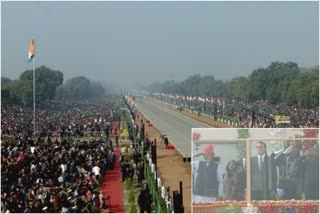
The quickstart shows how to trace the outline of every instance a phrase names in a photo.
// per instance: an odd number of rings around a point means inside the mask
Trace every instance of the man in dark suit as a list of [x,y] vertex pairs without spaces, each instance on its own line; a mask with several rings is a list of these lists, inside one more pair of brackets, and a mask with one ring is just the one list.
[[267,200],[276,199],[276,191],[277,179],[276,168],[273,155],[268,156],[266,152],[266,144],[260,140],[257,144],[256,142],[257,155],[251,158],[251,174],[250,172],[251,180],[251,200]]

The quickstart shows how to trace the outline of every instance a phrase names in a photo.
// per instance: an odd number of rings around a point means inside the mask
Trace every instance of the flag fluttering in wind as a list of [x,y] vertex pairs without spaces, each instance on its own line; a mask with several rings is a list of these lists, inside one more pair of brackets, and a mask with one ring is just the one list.
[[35,104],[36,106],[35,101],[35,63],[33,59],[35,55],[35,43],[33,38],[30,42],[29,46],[28,55],[28,62],[29,64],[32,60],[33,62],[33,117],[34,133],[34,139],[36,136],[36,119]]
[[29,45],[28,56],[28,62],[31,62],[35,55],[35,48],[34,39],[32,39]]

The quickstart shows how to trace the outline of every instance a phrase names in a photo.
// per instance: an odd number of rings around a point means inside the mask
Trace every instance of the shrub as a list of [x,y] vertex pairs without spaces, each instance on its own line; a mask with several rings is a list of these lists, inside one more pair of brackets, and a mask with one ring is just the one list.
[[157,197],[159,201],[160,206],[162,210],[162,212],[167,213],[168,212],[167,209],[166,202],[161,196],[161,192],[160,187],[157,192]]
[[129,149],[127,145],[124,152],[125,153],[129,153]]
[[126,182],[126,189],[129,190],[131,189],[132,185],[132,183],[131,179],[129,179],[127,178],[125,182]]
[[129,213],[137,213],[137,208],[135,203],[133,202],[131,202],[130,205]]
[[135,200],[135,196],[133,188],[131,187],[130,191],[129,192],[129,196],[128,200],[129,198],[129,203],[132,203],[133,202],[134,204]]
[[239,207],[233,206],[231,205],[224,208],[224,210],[225,213],[240,213],[241,212],[241,208]]

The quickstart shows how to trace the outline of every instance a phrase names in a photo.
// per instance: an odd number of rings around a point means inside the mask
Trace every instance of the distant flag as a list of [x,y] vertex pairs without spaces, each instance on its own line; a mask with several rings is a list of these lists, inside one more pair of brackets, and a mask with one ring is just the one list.
[[35,48],[34,39],[32,39],[29,45],[28,56],[28,63],[31,62],[35,55]]

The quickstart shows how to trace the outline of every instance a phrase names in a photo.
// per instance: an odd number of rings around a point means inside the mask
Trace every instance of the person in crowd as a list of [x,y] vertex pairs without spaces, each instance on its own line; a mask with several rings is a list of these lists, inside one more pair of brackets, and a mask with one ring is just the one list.
[[126,161],[128,160],[122,159],[121,164],[122,179],[122,183],[123,182],[127,179],[128,175],[129,168],[130,166],[128,162]]
[[142,186],[142,182],[144,178],[144,166],[143,162],[139,163],[138,164],[137,170],[138,176],[137,176],[138,178],[138,185],[141,186]]
[[101,170],[99,166],[97,165],[99,164],[94,164],[96,165],[92,168],[92,172],[94,173],[96,180],[100,180],[100,170]]
[[[207,114],[214,115],[215,119],[222,118],[230,120],[233,124],[228,124],[238,128],[271,128],[275,127],[288,128],[304,128],[319,127],[319,108],[318,106],[307,108],[301,105],[288,105],[284,103],[273,104],[267,101],[250,101],[238,98],[227,98],[217,97],[206,99],[202,99],[199,97],[192,97],[187,100],[182,96],[173,96],[169,99],[168,99],[170,95],[163,94],[161,95],[153,95],[155,99],[158,99],[162,101],[167,102],[193,110],[194,109],[200,109],[197,114],[201,116],[202,112]],[[276,124],[274,119],[276,115],[284,115],[289,116],[290,123],[286,123]]]
[[273,200],[277,199],[277,176],[276,167],[273,156],[267,156],[267,150],[265,142],[260,141],[256,143],[257,156],[251,157],[251,185],[251,200]]
[[194,199],[198,201],[209,200],[221,200],[223,192],[223,172],[222,165],[214,159],[215,155],[213,148],[214,148],[212,144],[203,148],[203,152],[196,155],[197,156],[203,156],[204,161],[195,161],[192,163],[193,167],[193,173],[195,173],[194,187],[193,188]]
[[99,208],[102,212],[102,210],[107,208],[106,199],[109,197],[104,197],[104,195],[102,191],[100,189],[98,197],[99,199]]
[[224,174],[223,187],[223,199],[226,200],[236,200],[240,201],[245,199],[245,181],[244,170],[242,166],[243,165],[236,164],[238,163],[234,160],[230,160],[226,168],[226,173]]
[[279,178],[278,187],[281,193],[281,200],[300,199],[301,201],[303,186],[303,179],[304,167],[303,158],[300,154],[301,150],[301,141],[292,141],[288,147],[286,146],[285,150],[275,159],[275,163],[276,163],[279,169]]
[[[11,106],[2,109],[1,128],[2,128],[1,143],[1,212],[38,212],[93,212],[97,204],[94,190],[99,183],[101,177],[107,168],[103,166],[112,150],[105,141],[92,139],[88,140],[74,140],[73,137],[84,136],[87,129],[96,132],[104,129],[104,123],[112,121],[110,109],[114,110],[118,104],[115,100],[100,99],[102,100],[80,100],[71,102],[65,101],[50,101],[37,104],[37,133],[45,137],[33,139],[32,108]],[[64,137],[69,136],[70,138],[63,139],[61,135],[53,136],[53,133],[60,133],[64,131]]]
[[303,157],[304,168],[303,183],[303,197],[301,197],[305,200],[319,200],[319,191],[315,191],[319,189],[319,141],[305,140],[302,143],[302,149],[301,154]]
[[152,194],[151,196],[150,191],[147,184],[145,183],[144,183],[139,195],[138,200],[138,204],[140,209],[140,213],[145,213],[145,210],[147,213],[151,213],[151,205],[153,200],[152,198]]
[[135,170],[133,166],[133,163],[130,163],[128,168],[127,169],[127,173],[128,179],[129,177],[131,181],[133,181],[134,173],[135,175]]

